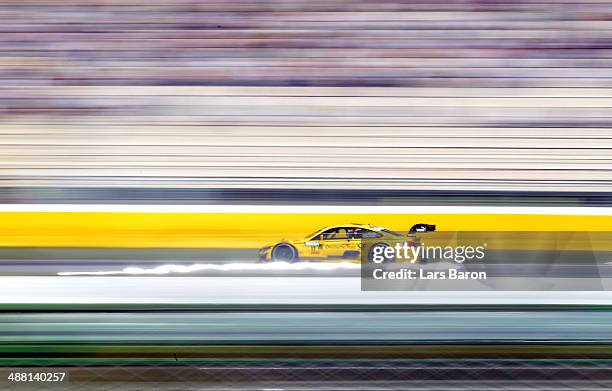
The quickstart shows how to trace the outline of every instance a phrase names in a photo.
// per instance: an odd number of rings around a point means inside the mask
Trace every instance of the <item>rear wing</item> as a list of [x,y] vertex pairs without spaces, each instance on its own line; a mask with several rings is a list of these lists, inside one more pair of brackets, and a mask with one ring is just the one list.
[[408,233],[408,236],[415,236],[417,232],[431,232],[435,231],[436,227],[435,225],[425,224],[414,224],[410,229]]

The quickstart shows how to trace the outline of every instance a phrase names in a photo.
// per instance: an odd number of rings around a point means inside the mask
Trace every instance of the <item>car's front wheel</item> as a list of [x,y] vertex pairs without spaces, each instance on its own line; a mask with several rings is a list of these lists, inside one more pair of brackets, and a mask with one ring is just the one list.
[[298,257],[297,250],[292,246],[288,244],[279,244],[273,248],[271,256],[272,260],[274,261],[295,262]]

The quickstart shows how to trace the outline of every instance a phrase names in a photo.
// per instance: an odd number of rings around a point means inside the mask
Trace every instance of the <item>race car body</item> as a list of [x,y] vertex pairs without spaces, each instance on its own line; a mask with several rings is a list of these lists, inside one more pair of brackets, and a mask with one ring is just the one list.
[[293,262],[299,259],[311,259],[315,260],[332,259],[360,259],[362,246],[366,238],[368,243],[375,242],[375,245],[384,246],[393,246],[397,243],[409,242],[413,246],[418,239],[414,237],[415,232],[435,231],[435,225],[417,224],[412,227],[407,235],[375,225],[352,223],[325,227],[301,239],[293,240],[284,240],[266,245],[259,249],[258,253],[260,261],[280,261]]

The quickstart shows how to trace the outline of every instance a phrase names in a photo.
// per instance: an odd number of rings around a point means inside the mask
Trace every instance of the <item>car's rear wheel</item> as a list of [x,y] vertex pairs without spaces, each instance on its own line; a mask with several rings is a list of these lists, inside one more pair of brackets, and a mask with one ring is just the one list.
[[298,257],[297,250],[292,246],[288,244],[279,244],[273,248],[272,255],[272,260],[274,261],[295,262]]
[[387,248],[390,248],[390,246],[384,243],[377,243],[372,246],[368,254],[368,261],[376,263],[386,263],[395,261],[395,256],[388,257],[384,254],[388,252]]

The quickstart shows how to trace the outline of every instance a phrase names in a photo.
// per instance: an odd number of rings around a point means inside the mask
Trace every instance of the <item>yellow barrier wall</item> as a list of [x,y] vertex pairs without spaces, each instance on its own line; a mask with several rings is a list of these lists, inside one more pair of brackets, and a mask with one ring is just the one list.
[[370,223],[405,232],[415,223],[436,224],[439,231],[612,231],[612,216],[469,214],[339,214],[319,213],[315,214],[255,213],[162,213],[86,212],[1,212],[1,224],[0,247],[121,247],[144,248],[160,247],[179,248],[256,248],[268,242],[274,242],[284,238],[301,238],[324,226],[347,223]]

